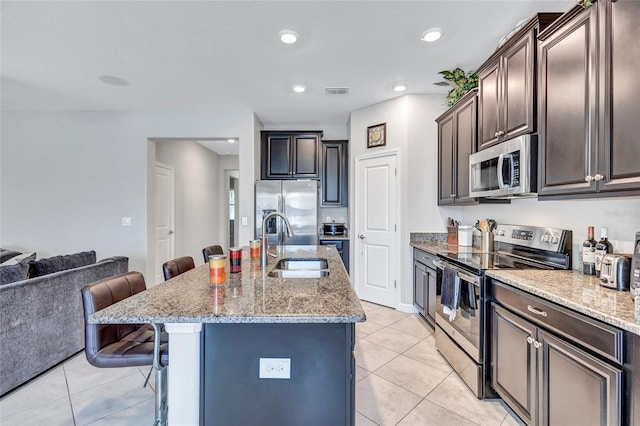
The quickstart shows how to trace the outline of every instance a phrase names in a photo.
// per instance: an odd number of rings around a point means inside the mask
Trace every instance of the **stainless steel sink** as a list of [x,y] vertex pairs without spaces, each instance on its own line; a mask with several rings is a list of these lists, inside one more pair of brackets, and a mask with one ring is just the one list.
[[278,261],[273,269],[267,275],[271,277],[286,278],[318,278],[330,275],[329,274],[328,260],[324,258],[286,258]]

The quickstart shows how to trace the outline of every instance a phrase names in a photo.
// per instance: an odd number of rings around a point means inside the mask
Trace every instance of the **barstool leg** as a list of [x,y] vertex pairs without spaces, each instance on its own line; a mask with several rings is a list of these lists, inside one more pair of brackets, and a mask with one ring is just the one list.
[[161,328],[159,324],[152,323],[154,330],[154,353],[153,366],[156,372],[155,410],[156,416],[154,426],[167,426],[168,411],[167,396],[167,366],[161,365],[160,352]]

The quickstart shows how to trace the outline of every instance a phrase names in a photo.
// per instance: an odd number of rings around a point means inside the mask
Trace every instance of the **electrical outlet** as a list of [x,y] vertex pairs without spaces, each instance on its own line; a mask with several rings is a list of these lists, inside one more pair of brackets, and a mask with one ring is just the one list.
[[248,220],[247,217],[242,217],[241,219],[241,223],[244,227],[245,226],[248,224]]
[[259,378],[282,379],[290,379],[291,358],[260,358]]

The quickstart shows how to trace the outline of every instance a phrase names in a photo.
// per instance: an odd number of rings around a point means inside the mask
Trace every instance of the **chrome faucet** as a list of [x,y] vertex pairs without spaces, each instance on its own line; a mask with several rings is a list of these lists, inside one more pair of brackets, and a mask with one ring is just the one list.
[[264,216],[262,224],[262,245],[263,245],[261,253],[260,262],[260,267],[266,267],[267,263],[267,255],[268,243],[266,235],[266,224],[269,219],[274,216],[278,216],[282,218],[287,228],[287,233],[289,238],[292,238],[294,236],[294,232],[290,224],[288,219],[285,215],[278,212],[272,212]]

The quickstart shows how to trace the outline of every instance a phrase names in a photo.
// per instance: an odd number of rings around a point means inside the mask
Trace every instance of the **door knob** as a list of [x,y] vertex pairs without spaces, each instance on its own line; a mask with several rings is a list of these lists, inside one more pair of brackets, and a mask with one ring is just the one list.
[[360,234],[359,233],[358,238],[362,240],[366,238],[364,235]]
[[169,230],[168,234],[169,232],[169,236],[170,235],[174,234],[174,231],[173,230]]

